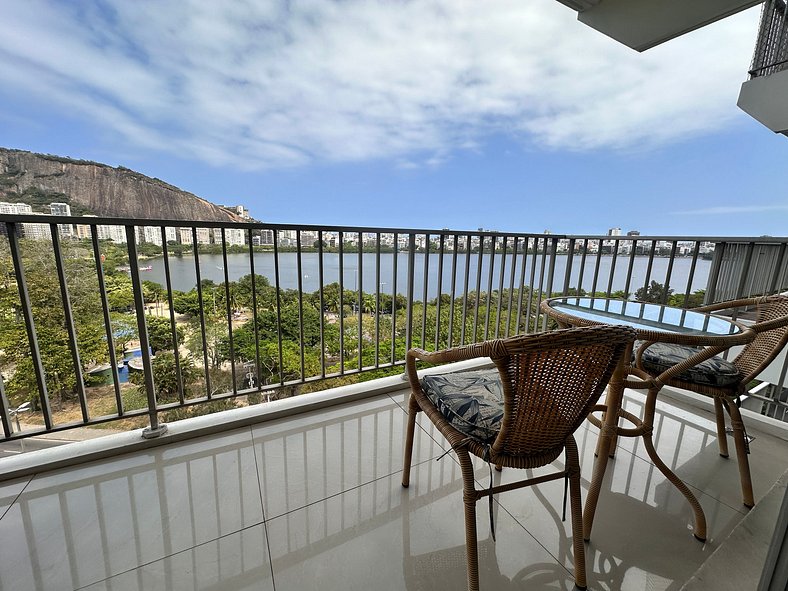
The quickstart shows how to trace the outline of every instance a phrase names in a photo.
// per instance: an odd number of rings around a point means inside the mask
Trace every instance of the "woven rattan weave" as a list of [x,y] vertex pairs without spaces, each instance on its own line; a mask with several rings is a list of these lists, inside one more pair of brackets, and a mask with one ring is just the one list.
[[[562,478],[569,479],[576,586],[586,588],[586,582],[578,450],[573,434],[599,399],[615,367],[625,351],[631,350],[636,331],[628,327],[602,326],[572,329],[502,339],[431,353],[416,348],[408,351],[406,369],[411,388],[402,485],[408,487],[416,417],[421,410],[445,437],[457,454],[463,478],[463,496],[465,515],[468,589],[475,591],[479,588],[475,502],[485,497],[510,490]],[[504,412],[499,433],[490,446],[453,428],[425,393],[417,375],[417,360],[437,364],[489,357],[500,372],[504,395]],[[481,490],[475,488],[471,453],[499,467],[528,469],[548,465],[564,451],[566,456],[565,468],[558,472]]]

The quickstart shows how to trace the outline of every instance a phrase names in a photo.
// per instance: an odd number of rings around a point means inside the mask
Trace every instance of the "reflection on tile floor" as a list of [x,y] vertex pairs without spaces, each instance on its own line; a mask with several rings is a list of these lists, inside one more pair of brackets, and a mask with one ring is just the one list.
[[[416,438],[410,489],[400,486],[404,427],[403,391],[384,396],[129,455],[0,484],[0,590],[22,590],[276,589],[280,591],[308,589],[459,589],[465,586],[464,528],[459,467],[431,426],[421,419]],[[703,545],[691,536],[692,513],[685,501],[650,462],[641,443],[624,439],[608,468],[587,553],[588,576],[591,589],[679,589],[743,517],[736,462],[718,457],[712,417],[663,399],[655,428],[660,455],[692,488],[705,509],[710,539]],[[570,525],[561,521],[562,481],[500,494],[494,510],[498,540],[493,544],[485,504],[478,505],[479,554],[482,589],[569,589],[573,588]],[[785,442],[757,432],[751,462],[757,498],[762,497],[788,465]],[[584,493],[589,485],[597,430],[588,424],[578,431]],[[644,400],[636,392],[628,393],[627,408],[636,413]],[[493,477],[502,482],[522,477],[522,471],[507,470]],[[486,486],[490,472],[479,462],[478,480]]]

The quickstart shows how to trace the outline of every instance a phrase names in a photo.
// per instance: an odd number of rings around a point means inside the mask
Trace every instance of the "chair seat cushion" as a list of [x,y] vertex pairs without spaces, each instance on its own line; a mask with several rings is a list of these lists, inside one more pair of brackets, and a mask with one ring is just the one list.
[[498,369],[487,369],[464,372],[427,375],[422,380],[423,390],[448,422],[457,430],[469,436],[486,443],[492,442],[499,432],[503,413],[503,390]]
[[[741,378],[739,371],[734,364],[718,356],[715,356],[698,364],[675,377],[679,380],[697,384],[723,388],[737,384]],[[657,375],[682,362],[702,350],[702,347],[696,347],[665,343],[654,343],[644,351],[642,358],[642,365],[647,372]],[[637,351],[642,342],[636,342],[634,350]]]

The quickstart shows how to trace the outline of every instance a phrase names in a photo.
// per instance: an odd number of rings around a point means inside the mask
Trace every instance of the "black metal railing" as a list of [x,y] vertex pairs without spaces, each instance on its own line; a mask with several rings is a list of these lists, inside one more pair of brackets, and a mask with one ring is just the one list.
[[785,70],[788,66],[788,23],[786,19],[786,0],[766,0],[763,4],[759,32],[752,63],[749,73],[751,78],[773,74]]
[[112,218],[1,215],[0,224],[0,326],[0,417],[5,441],[78,427],[116,423],[125,428],[144,422],[146,437],[159,435],[166,421],[401,372],[406,350],[413,346],[435,349],[543,330],[551,326],[538,307],[544,297],[580,293],[631,298],[689,307],[706,302],[780,291],[788,286],[788,239],[612,236],[584,236],[355,227],[327,227],[219,222],[144,221]]

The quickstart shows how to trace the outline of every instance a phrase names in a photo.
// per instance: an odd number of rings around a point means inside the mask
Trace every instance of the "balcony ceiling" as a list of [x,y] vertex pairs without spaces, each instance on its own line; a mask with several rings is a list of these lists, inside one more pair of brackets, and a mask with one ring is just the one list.
[[578,20],[629,47],[641,52],[669,40],[761,3],[759,0],[659,0],[558,0],[578,12]]

